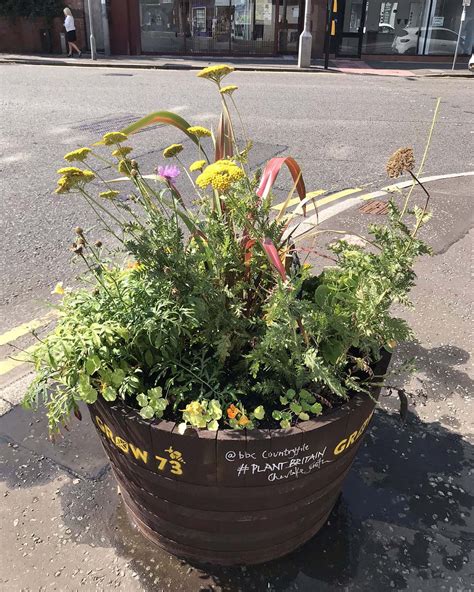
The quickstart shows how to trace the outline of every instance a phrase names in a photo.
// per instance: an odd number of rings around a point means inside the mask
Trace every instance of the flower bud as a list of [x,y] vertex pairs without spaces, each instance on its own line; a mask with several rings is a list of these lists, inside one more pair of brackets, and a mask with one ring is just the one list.
[[79,235],[83,235],[84,231],[81,227],[80,227],[79,226],[75,228],[75,233]]

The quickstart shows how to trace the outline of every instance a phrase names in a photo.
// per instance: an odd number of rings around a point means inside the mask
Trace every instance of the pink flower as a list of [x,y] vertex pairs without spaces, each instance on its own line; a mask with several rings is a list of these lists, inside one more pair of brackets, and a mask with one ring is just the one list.
[[164,166],[159,166],[157,169],[157,174],[168,182],[172,184],[180,174],[180,169],[175,165],[166,165]]

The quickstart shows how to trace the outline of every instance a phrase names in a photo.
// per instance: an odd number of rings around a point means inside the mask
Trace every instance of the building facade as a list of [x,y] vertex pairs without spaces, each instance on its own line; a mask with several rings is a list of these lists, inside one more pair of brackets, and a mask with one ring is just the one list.
[[[296,54],[304,16],[304,0],[108,0],[109,17],[112,53],[125,54],[203,55],[266,56]],[[334,34],[330,49],[338,57],[360,57],[364,55],[424,56],[450,56],[454,54],[464,3],[469,4],[469,0],[328,0],[333,3]],[[323,0],[312,0],[313,57],[322,57],[327,19],[327,1]],[[466,18],[463,24],[459,50],[460,55],[472,53],[473,6],[465,7]]]

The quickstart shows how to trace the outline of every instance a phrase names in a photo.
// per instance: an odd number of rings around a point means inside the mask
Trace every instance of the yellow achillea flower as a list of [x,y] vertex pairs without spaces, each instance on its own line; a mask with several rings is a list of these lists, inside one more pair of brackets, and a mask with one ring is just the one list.
[[101,193],[100,191],[99,196],[105,199],[112,199],[118,195],[120,194],[120,192],[115,190],[110,190],[102,192]]
[[196,184],[203,189],[210,185],[220,193],[224,193],[230,188],[232,184],[245,176],[244,171],[232,161],[228,160],[220,160],[206,167],[204,171],[197,177]]
[[222,64],[222,65],[209,66],[201,70],[197,75],[198,77],[207,79],[215,82],[219,85],[223,78],[234,71],[234,68],[231,66]]
[[231,95],[234,91],[238,89],[238,86],[234,85],[229,85],[220,89],[219,91],[222,95],[227,94]]
[[104,144],[107,145],[111,145],[120,143],[125,141],[129,138],[128,137],[127,135],[121,132],[109,132],[104,135],[102,139]]
[[120,158],[125,158],[133,149],[132,147],[128,146],[121,146],[112,152],[112,156],[114,156]]
[[52,294],[64,295],[65,294],[65,290],[63,286],[63,282],[58,282],[55,287],[51,293]]
[[210,130],[201,126],[192,126],[187,129],[187,131],[191,134],[195,135],[197,137],[209,137],[212,135]]
[[60,194],[65,193],[82,183],[86,183],[90,182],[95,178],[95,174],[89,170],[83,170],[76,167],[65,167],[58,170],[58,174],[62,175],[58,181],[58,186],[54,193]]
[[204,160],[197,160],[191,164],[189,168],[190,172],[201,171],[203,171],[202,170],[206,164],[206,161]]
[[163,156],[166,158],[170,158],[175,156],[180,153],[183,149],[183,145],[181,144],[173,144],[165,148],[163,152]]
[[130,176],[131,171],[132,167],[131,164],[131,160],[127,158],[125,158],[120,161],[117,168],[120,173]]
[[78,162],[84,162],[91,151],[91,149],[87,147],[83,147],[70,152],[65,155],[64,158],[66,161],[71,162],[77,161]]

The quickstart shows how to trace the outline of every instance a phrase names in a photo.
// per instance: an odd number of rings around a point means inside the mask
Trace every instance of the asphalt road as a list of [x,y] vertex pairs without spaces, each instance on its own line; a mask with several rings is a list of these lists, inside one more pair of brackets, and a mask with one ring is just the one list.
[[[215,125],[219,107],[218,96],[212,84],[196,78],[195,72],[109,69],[15,65],[1,65],[0,70],[0,96],[2,116],[0,120],[0,178],[2,205],[1,225],[0,332],[37,316],[43,310],[52,288],[58,280],[71,281],[78,271],[70,262],[69,244],[76,225],[92,225],[95,221],[85,205],[72,196],[53,196],[57,168],[63,165],[62,156],[70,150],[97,140],[104,132],[117,129],[152,111],[166,109],[177,112],[192,124]],[[237,72],[229,80],[239,86],[238,103],[249,134],[255,141],[254,166],[277,154],[291,154],[301,163],[308,189],[336,190],[371,183],[376,187],[385,184],[384,165],[388,156],[399,146],[414,145],[417,156],[421,157],[437,97],[442,97],[441,115],[433,139],[425,174],[442,174],[467,171],[474,169],[472,81],[465,79],[398,78],[323,74]],[[137,159],[148,169],[163,163],[160,150],[171,142],[181,140],[178,131],[159,127],[134,137]],[[279,181],[281,188],[290,187],[290,181],[282,175]],[[187,163],[195,158],[190,152],[184,156]]]

